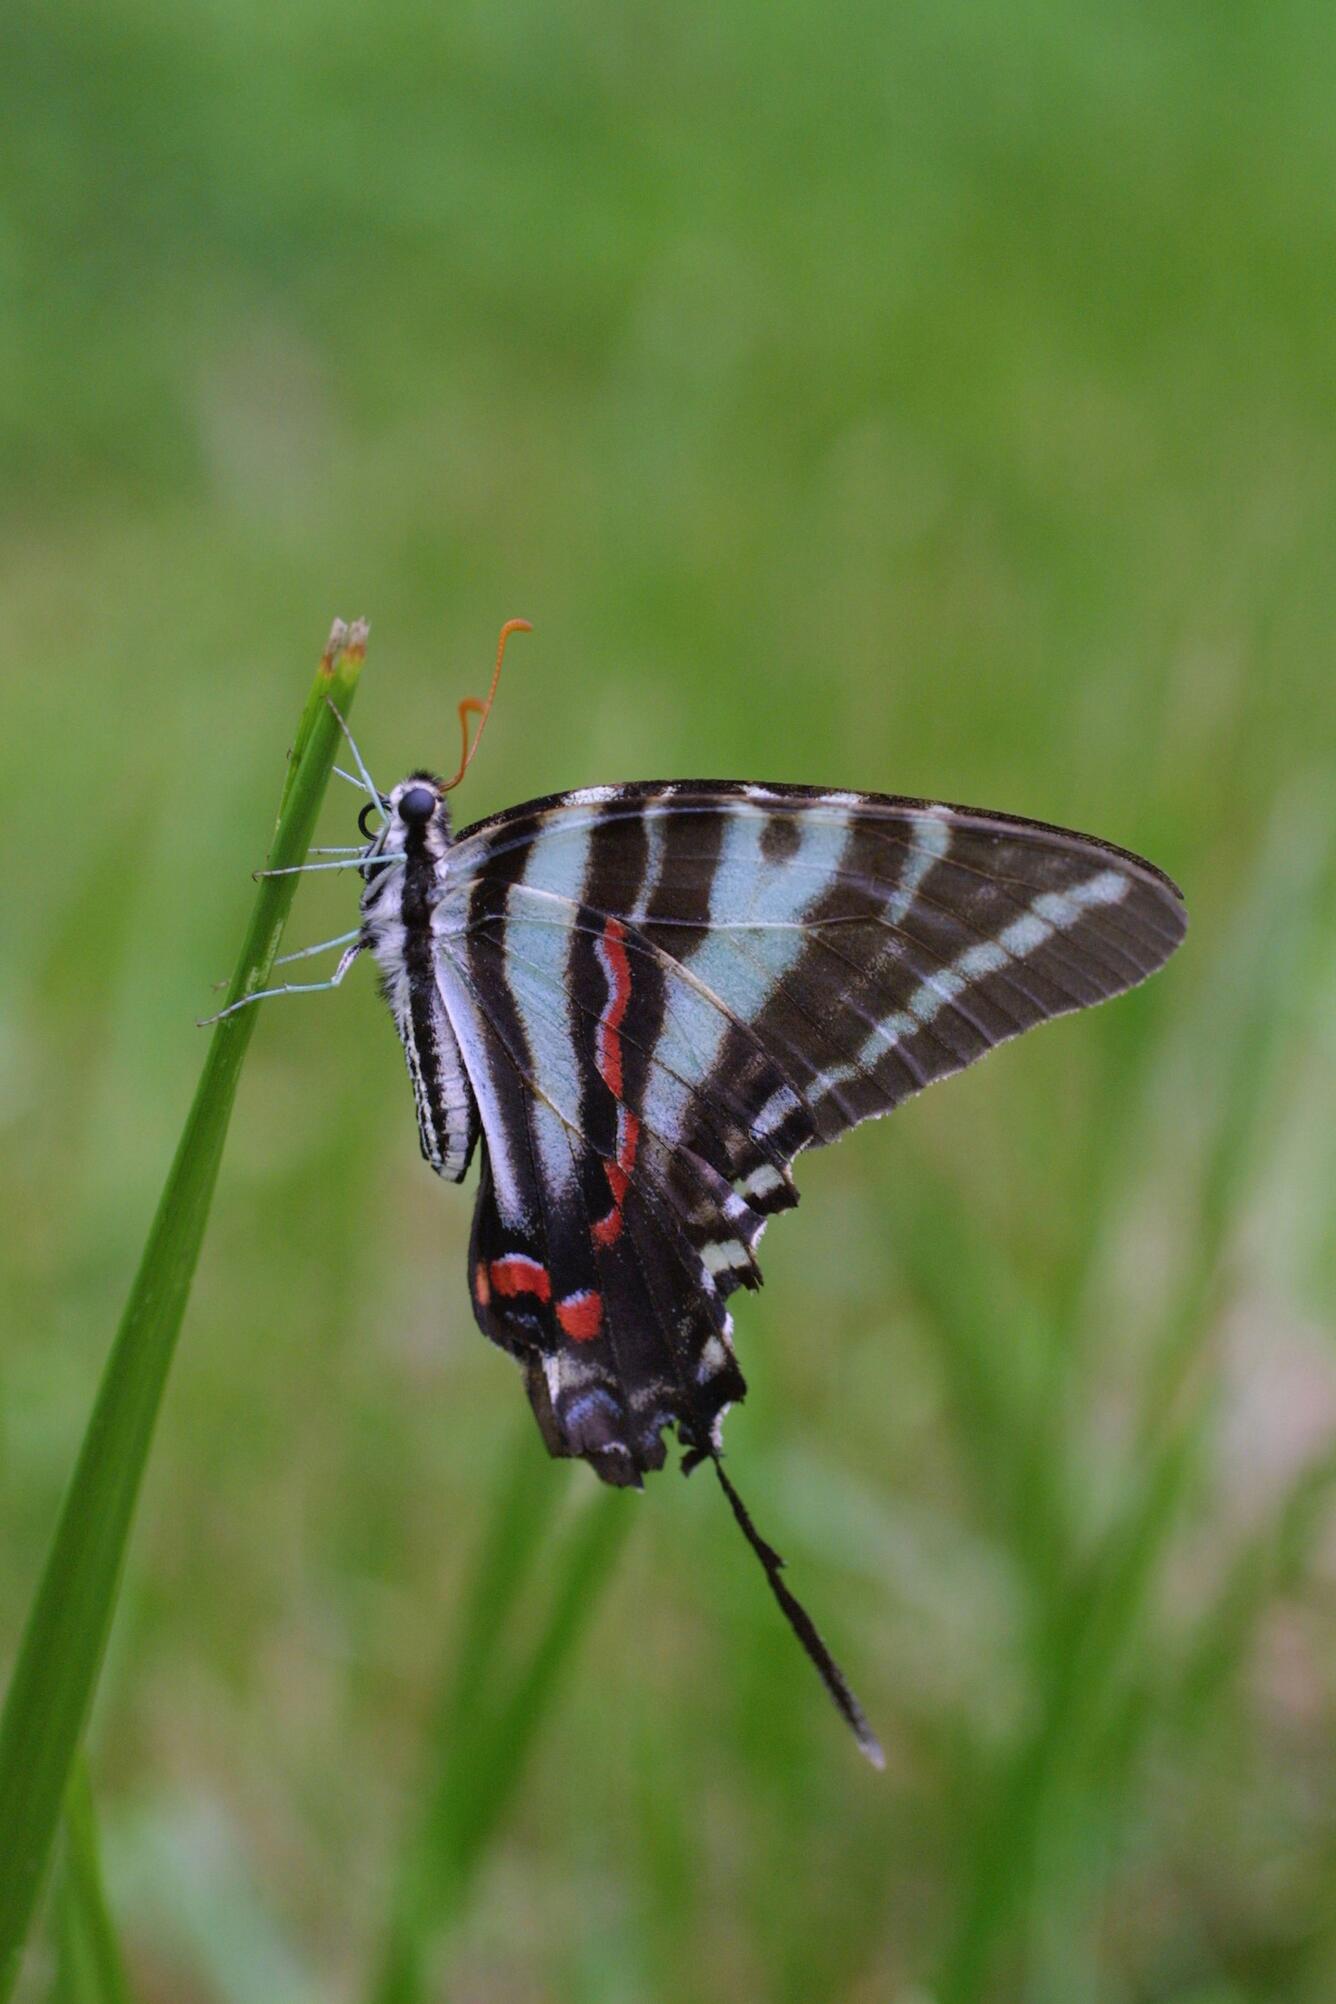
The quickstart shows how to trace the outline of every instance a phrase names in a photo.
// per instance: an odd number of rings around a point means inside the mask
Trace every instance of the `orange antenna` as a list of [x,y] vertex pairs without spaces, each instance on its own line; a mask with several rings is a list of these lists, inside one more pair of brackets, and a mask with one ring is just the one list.
[[[510,635],[518,631],[532,632],[531,623],[523,619],[511,619],[504,624],[500,633],[495,667],[489,691],[485,701],[470,697],[463,700],[458,706],[462,737],[461,762],[453,778],[444,786],[443,791],[450,791],[460,783],[478,748],[498,688],[506,646]],[[481,718],[470,746],[468,718],[473,713]]]

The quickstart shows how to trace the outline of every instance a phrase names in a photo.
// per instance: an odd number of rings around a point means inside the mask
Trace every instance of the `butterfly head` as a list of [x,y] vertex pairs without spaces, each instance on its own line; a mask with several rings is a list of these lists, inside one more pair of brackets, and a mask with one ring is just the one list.
[[389,797],[389,813],[392,826],[397,822],[406,835],[418,830],[425,830],[438,823],[449,831],[449,809],[441,779],[425,770],[410,775],[393,789]]
[[[373,833],[362,821],[363,831],[370,836],[369,858],[383,858],[397,855],[424,853],[434,858],[443,855],[451,839],[450,811],[445,788],[438,776],[426,771],[414,771],[381,798],[382,826]],[[373,807],[363,813],[375,813]]]

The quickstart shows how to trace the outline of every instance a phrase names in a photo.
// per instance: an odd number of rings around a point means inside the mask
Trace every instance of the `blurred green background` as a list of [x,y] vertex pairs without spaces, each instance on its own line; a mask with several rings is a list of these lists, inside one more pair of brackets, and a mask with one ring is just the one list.
[[[752,1396],[728,1428],[733,1471],[859,1690],[890,1752],[884,1778],[862,1769],[710,1485],[662,1477],[638,1500],[546,1463],[512,1367],[475,1333],[462,1281],[470,1201],[424,1171],[397,1041],[364,969],[338,995],[271,1006],[258,1030],[152,1467],[90,1746],[108,1879],[137,1997],[184,2004],[294,2004],[369,1997],[398,1884],[424,1878],[421,1997],[575,2004],[1324,2002],[1336,1994],[1336,1039],[1336,120],[1336,13],[1314,0],[1046,0],[581,6],[18,0],[0,18],[6,97],[0,273],[6,871],[0,1082],[6,1236],[0,1669],[11,1657],[108,1343],[204,1049],[193,1022],[233,958],[309,671],[335,612],[374,622],[357,730],[378,779],[455,757],[454,703],[484,685],[501,619],[528,616],[461,816],[587,781],[709,773],[941,795],[1071,823],[1148,852],[1184,884],[1195,923],[1186,950],[1146,991],[1045,1031],[801,1168],[804,1206],[765,1240],[767,1292],[737,1310]],[[466,1609],[484,1688],[499,1663],[488,1594],[520,1633],[572,1576],[562,1553],[605,1506],[618,1528],[573,1597],[587,1622],[504,1817],[486,1826],[487,1775],[456,1783],[445,1848],[477,1832],[471,1877],[421,1833],[437,1764],[456,1758]],[[354,895],[339,878],[301,891],[290,945],[346,929]],[[515,1609],[488,1545],[551,1524]],[[354,797],[337,787],[323,840],[353,841]],[[39,1944],[24,1996],[48,1997],[52,1959]]]

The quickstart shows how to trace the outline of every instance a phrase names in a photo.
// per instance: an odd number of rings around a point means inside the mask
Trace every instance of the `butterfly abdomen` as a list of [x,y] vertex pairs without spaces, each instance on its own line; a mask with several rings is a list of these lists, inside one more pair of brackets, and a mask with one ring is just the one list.
[[410,826],[404,832],[404,863],[374,878],[361,901],[368,945],[380,968],[382,988],[399,1033],[414,1094],[422,1154],[430,1166],[445,1179],[459,1181],[464,1177],[479,1134],[478,1110],[441,992],[432,933],[432,914],[440,898],[449,845],[444,825]]

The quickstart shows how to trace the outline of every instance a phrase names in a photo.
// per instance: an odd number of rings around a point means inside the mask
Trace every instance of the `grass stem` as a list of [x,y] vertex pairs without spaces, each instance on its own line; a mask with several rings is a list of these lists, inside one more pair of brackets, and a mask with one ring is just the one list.
[[[18,1653],[0,1724],[0,2002],[10,1997],[39,1897],[106,1647],[134,1513],[162,1397],[201,1247],[239,1078],[257,1017],[250,1007],[218,1023],[107,1364]],[[302,862],[307,852],[340,737],[338,720],[352,700],[364,658],[366,629],[336,623],[307,700],[289,759],[269,863],[278,869]],[[261,881],[227,998],[228,1005],[264,986],[278,948],[298,879],[279,875]]]

